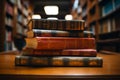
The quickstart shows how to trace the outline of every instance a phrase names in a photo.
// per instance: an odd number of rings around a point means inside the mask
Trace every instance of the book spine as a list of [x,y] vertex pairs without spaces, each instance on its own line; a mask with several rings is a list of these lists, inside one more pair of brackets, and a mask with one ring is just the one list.
[[96,45],[95,47],[95,39],[93,38],[73,38],[59,37],[38,37],[34,38],[26,38],[26,48],[30,48],[42,50],[53,50],[68,49],[95,49]]
[[26,48],[26,49],[22,51],[22,55],[27,56],[75,56],[88,57],[96,57],[97,53],[95,49],[74,49],[60,50],[38,50],[30,49]]
[[[33,29],[45,29],[50,30],[48,29],[55,30],[78,30],[83,31],[84,30],[85,22],[86,21],[80,20],[67,20],[69,21],[65,20],[51,20],[42,19],[38,20],[31,20],[33,24]],[[29,24],[28,23],[28,25],[29,25]],[[30,30],[30,29],[29,28],[29,30]]]
[[42,66],[40,67],[45,66],[49,67],[48,66],[50,67],[51,66],[70,66],[68,67],[73,66],[74,66],[78,67],[76,66],[81,67],[102,67],[103,61],[101,57],[37,57],[23,56],[16,56],[15,59],[15,65],[18,66],[40,66],[38,67]]

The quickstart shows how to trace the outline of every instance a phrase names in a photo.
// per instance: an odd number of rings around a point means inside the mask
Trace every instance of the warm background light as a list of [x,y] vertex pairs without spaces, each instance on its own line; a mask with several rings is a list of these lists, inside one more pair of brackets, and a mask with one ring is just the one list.
[[35,15],[32,15],[32,19],[41,19],[41,16],[37,14],[33,14]]
[[58,6],[45,6],[44,8],[46,15],[58,15],[59,11],[58,13],[59,9]]
[[54,17],[49,17],[46,19],[58,20],[58,18]]
[[65,20],[72,20],[73,19],[72,15],[69,14],[65,16]]

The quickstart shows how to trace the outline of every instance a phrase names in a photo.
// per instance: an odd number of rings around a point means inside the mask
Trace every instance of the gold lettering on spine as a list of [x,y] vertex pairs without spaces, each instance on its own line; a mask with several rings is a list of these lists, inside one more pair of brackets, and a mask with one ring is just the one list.
[[38,58],[40,59],[36,58],[32,58],[31,63],[35,65],[48,65],[48,60],[43,58]]
[[63,65],[63,60],[61,59],[53,58],[52,63],[53,66],[63,66],[64,64]]
[[30,59],[27,58],[24,58],[20,59],[21,64],[20,62],[20,64],[24,65],[28,64],[28,60]]
[[89,65],[92,66],[97,66],[97,62],[95,60],[91,60],[90,62],[89,60]]
[[70,60],[68,65],[73,66],[84,66],[84,62],[81,60],[74,60],[72,59]]

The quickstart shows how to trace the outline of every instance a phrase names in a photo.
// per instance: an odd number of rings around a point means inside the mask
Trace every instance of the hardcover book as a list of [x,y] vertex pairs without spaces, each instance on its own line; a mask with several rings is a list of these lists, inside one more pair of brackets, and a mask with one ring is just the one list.
[[97,53],[95,49],[73,49],[59,50],[37,50],[29,48],[27,48],[23,50],[21,55],[28,56],[75,56],[88,57],[96,57]]
[[28,38],[39,37],[68,37],[69,36],[69,32],[68,31],[54,30],[44,30],[38,29],[34,29],[32,30],[27,32],[27,36]]
[[37,37],[33,38],[26,38],[26,48],[30,48],[42,50],[55,50],[70,49],[95,49],[95,39],[93,38],[77,38],[63,37]]
[[82,37],[87,38],[92,38],[93,37],[93,33],[89,31],[69,31],[55,30],[45,30],[37,29],[33,29],[27,32],[27,36],[28,38],[39,37],[79,37],[84,38]]
[[18,66],[34,66],[32,67],[37,66],[41,67],[46,66],[48,67],[55,66],[53,67],[57,66],[55,67],[59,66],[63,66],[61,67],[66,66],[67,68],[67,66],[71,67],[69,66],[84,67],[102,67],[103,61],[101,57],[75,57],[69,56],[71,57],[67,56],[69,57],[60,57],[62,56],[56,57],[39,57],[25,56],[16,56],[15,59],[15,65]]
[[84,20],[55,20],[41,19],[31,19],[28,24],[28,29],[30,30],[35,29],[39,29],[52,30],[78,30],[83,31],[84,30],[85,22]]

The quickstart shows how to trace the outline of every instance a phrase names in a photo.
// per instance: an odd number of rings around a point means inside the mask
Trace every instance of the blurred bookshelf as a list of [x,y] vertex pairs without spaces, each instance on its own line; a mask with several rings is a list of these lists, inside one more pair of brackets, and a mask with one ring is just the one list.
[[31,11],[29,8],[29,6],[30,6],[28,1],[26,0],[25,1],[21,0],[2,0],[2,3],[0,3],[1,4],[3,9],[1,10],[3,14],[0,16],[4,16],[1,19],[3,24],[2,25],[3,29],[0,30],[0,31],[4,32],[1,34],[4,36],[1,36],[0,41],[3,44],[1,44],[3,48],[3,49],[0,50],[0,51],[4,51],[17,50],[15,46],[17,46],[13,43],[15,43],[14,40],[16,38],[21,39],[27,35],[25,34],[27,29],[27,26],[26,25],[29,19],[28,20],[29,15],[30,17]]
[[[89,30],[93,32],[96,39],[96,43],[98,51],[103,50],[107,50],[111,51],[120,52],[120,45],[119,47],[120,43],[120,0],[79,0],[79,4],[82,10],[79,16],[82,17],[80,18],[86,21],[86,30]],[[75,17],[74,19],[76,19]]]

